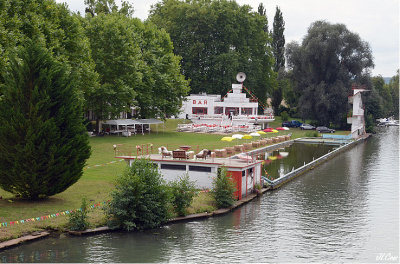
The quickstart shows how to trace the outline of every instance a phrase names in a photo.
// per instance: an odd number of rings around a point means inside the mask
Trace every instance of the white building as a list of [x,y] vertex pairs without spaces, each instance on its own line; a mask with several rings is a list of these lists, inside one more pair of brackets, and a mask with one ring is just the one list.
[[347,122],[348,124],[352,124],[351,128],[351,132],[352,138],[357,138],[362,135],[365,134],[365,126],[364,111],[364,107],[362,101],[361,93],[364,92],[369,91],[367,90],[357,86],[353,85],[353,96],[349,96],[348,100],[350,104],[353,104],[352,116],[351,116],[347,118]]
[[155,164],[166,181],[172,181],[187,172],[191,181],[195,182],[196,188],[209,190],[213,187],[212,183],[214,177],[218,177],[219,170],[223,167],[227,167],[227,172],[234,181],[236,186],[235,197],[239,200],[254,192],[258,185],[263,186],[262,173],[262,161],[255,158],[244,161],[238,158],[207,158],[206,160],[200,159],[176,159],[172,157],[164,157],[158,154],[154,154],[141,156],[132,156],[128,154],[128,155],[115,156],[119,159],[124,159],[129,166],[131,166],[135,159],[148,158]]
[[259,105],[256,99],[247,98],[246,93],[242,93],[243,84],[232,84],[232,90],[223,98],[219,95],[207,95],[206,93],[200,94],[191,94],[183,104],[181,113],[178,117],[183,118],[187,118],[196,124],[215,124],[223,126],[229,126],[245,125],[248,123],[256,123],[261,124],[274,121],[274,117],[272,114],[268,115],[258,115],[258,107]]

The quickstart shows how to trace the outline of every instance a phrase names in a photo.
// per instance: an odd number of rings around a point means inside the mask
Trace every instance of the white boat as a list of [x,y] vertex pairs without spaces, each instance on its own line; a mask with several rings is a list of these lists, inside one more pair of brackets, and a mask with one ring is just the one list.
[[386,118],[382,118],[378,119],[379,124],[377,125],[380,126],[399,126],[399,120],[395,120],[393,116],[392,117]]

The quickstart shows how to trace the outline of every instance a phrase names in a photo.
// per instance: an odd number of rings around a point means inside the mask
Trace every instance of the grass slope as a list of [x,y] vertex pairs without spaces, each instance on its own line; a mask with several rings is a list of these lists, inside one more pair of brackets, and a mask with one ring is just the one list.
[[[68,221],[68,215],[61,215],[42,220],[41,217],[80,208],[82,198],[86,197],[88,204],[93,205],[108,201],[110,197],[110,193],[114,188],[114,179],[123,172],[126,167],[125,162],[116,159],[113,145],[122,145],[135,151],[135,146],[153,144],[153,154],[162,144],[173,150],[181,145],[190,145],[195,152],[204,148],[213,149],[226,147],[228,143],[220,140],[225,135],[197,133],[175,132],[178,124],[186,121],[179,119],[170,119],[165,122],[164,133],[162,125],[158,125],[158,134],[155,125],[151,127],[151,134],[139,135],[129,137],[107,136],[89,138],[92,149],[92,154],[85,167],[83,175],[79,181],[64,192],[40,201],[31,201],[18,198],[0,189],[0,225],[0,241],[18,237],[24,234],[43,229],[62,229]],[[196,213],[213,210],[213,202],[207,193],[199,193],[188,213]],[[94,226],[104,225],[105,221],[101,208],[94,208],[89,214],[89,221]],[[302,137],[308,132],[297,129],[291,129],[292,138]],[[40,217],[40,221],[30,221],[10,226],[10,222],[30,219]],[[281,125],[281,120],[271,122],[270,127],[277,127]],[[349,134],[346,130],[336,134]],[[1,223],[8,223],[8,226],[2,226]],[[234,145],[234,141],[229,144]]]

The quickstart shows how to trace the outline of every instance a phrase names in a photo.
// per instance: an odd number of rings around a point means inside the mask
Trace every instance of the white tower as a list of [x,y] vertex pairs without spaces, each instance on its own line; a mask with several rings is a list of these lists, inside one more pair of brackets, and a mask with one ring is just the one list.
[[349,96],[348,100],[350,104],[353,104],[353,110],[352,116],[351,116],[347,118],[347,122],[348,124],[352,124],[351,128],[351,132],[352,138],[357,138],[365,133],[364,107],[362,101],[361,92],[366,92],[365,85],[362,87],[354,85],[353,86],[353,96]]

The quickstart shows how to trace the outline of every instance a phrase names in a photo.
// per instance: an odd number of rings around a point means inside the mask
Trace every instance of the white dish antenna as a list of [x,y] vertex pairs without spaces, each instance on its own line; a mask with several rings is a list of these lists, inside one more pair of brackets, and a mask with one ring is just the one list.
[[246,74],[242,72],[239,72],[236,76],[237,81],[241,83],[243,83],[246,78]]

